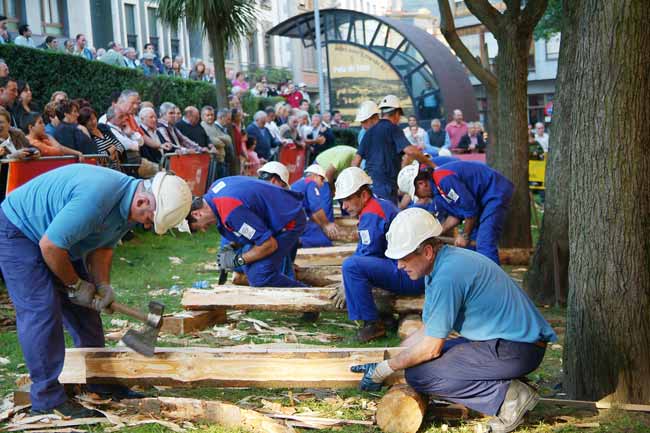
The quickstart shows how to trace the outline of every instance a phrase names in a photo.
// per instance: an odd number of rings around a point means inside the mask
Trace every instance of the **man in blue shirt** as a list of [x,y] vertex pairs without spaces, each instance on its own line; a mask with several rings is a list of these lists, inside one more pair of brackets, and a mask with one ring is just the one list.
[[[350,215],[359,217],[358,229],[359,239],[355,254],[345,260],[342,265],[343,285],[334,296],[335,304],[341,309],[346,302],[350,320],[364,320],[364,326],[357,335],[359,341],[366,342],[386,335],[386,327],[378,312],[373,299],[372,289],[378,287],[401,295],[421,295],[424,291],[424,279],[412,281],[405,272],[398,269],[396,261],[387,258],[384,254],[386,247],[386,232],[398,211],[395,205],[389,201],[373,196],[370,186],[373,182],[364,171],[357,167],[351,167],[342,171],[336,182],[336,200],[341,200],[344,208]],[[384,317],[392,320],[392,313]]]
[[318,165],[314,164],[305,169],[305,177],[292,184],[291,189],[304,195],[303,206],[308,218],[308,221],[304,232],[300,238],[300,245],[305,248],[316,247],[326,247],[332,245],[331,239],[334,239],[338,234],[336,225],[334,224],[333,209],[331,198],[331,191],[329,186],[325,187],[326,181],[326,174],[324,169]]
[[[123,235],[137,223],[143,224],[161,234],[182,222],[191,205],[191,191],[182,178],[159,172],[152,181],[141,181],[112,170],[84,164],[72,164],[40,175],[14,191],[3,201],[0,211],[0,267],[16,311],[18,337],[32,382],[30,393],[33,412],[40,414],[56,410],[70,417],[83,417],[93,413],[68,400],[62,385],[57,381],[63,366],[65,351],[63,324],[67,329],[77,347],[104,347],[104,337],[100,315],[113,302],[113,290],[110,284],[110,271],[114,248]],[[128,390],[113,387],[102,389],[129,397]]]
[[[506,433],[512,431],[521,423],[526,412],[534,408],[540,396],[530,387],[517,379],[535,370],[543,359],[547,343],[558,340],[555,333],[528,297],[500,267],[486,257],[471,251],[445,245],[436,238],[442,233],[442,226],[434,217],[422,209],[412,208],[401,212],[394,220],[387,235],[388,242],[387,257],[398,260],[398,266],[414,280],[425,277],[426,288],[423,315],[424,326],[406,339],[403,344],[404,350],[390,360],[377,363],[353,366],[352,371],[364,373],[360,388],[367,390],[379,390],[384,379],[397,370],[404,370],[407,383],[417,391],[462,404],[472,409],[495,417],[488,422],[491,432]],[[462,338],[448,338],[450,331],[457,331]]]
[[411,158],[426,164],[431,164],[430,160],[415,146],[411,145],[398,125],[403,113],[399,99],[396,95],[387,95],[382,101],[379,106],[382,116],[381,120],[367,131],[360,144],[355,157],[352,162],[352,166],[359,167],[362,160],[366,160],[366,170],[373,181],[372,191],[379,197],[397,203],[397,176],[401,166],[402,154],[406,154]]
[[499,264],[498,243],[509,207],[513,189],[512,183],[497,171],[482,163],[462,161],[453,161],[443,165],[428,173],[418,172],[410,172],[410,178],[406,173],[408,167],[403,168],[400,174],[400,188],[412,197],[425,198],[431,197],[435,200],[436,208],[448,215],[443,224],[443,231],[446,232],[464,221],[463,233],[455,238],[455,246],[468,247],[471,239],[476,239],[476,251],[488,257]]
[[305,227],[306,218],[303,209],[303,194],[278,187],[268,182],[243,176],[233,176],[220,179],[214,183],[202,198],[194,201],[188,220],[191,231],[204,231],[214,224],[225,239],[233,244],[243,245],[240,250],[229,246],[224,248],[218,253],[217,262],[219,269],[230,270],[241,267],[246,275],[250,285],[256,287],[300,287],[305,285],[282,273],[283,258],[290,255]]
[[271,134],[268,128],[265,127],[267,120],[267,115],[265,111],[259,111],[255,113],[253,122],[250,123],[246,129],[246,131],[249,137],[255,137],[257,145],[256,146],[256,151],[259,157],[266,160],[270,160],[272,148],[277,148],[280,144],[279,140],[275,139]]

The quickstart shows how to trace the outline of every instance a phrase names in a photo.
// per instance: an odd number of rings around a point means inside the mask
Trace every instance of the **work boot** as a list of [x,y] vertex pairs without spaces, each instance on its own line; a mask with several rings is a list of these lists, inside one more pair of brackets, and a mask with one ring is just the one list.
[[391,331],[396,331],[398,328],[398,319],[397,321],[392,313],[380,313],[380,318],[382,321],[386,330]]
[[375,339],[382,337],[386,335],[386,331],[385,326],[383,321],[379,320],[373,321],[364,321],[364,325],[362,329],[357,333],[357,338],[359,342],[364,343],[368,342]]
[[31,415],[39,415],[54,414],[55,412],[59,413],[65,417],[74,419],[85,418],[100,417],[104,415],[94,410],[88,409],[84,407],[75,401],[67,400],[67,401],[53,408],[44,410],[31,410]]
[[524,415],[535,407],[539,400],[539,395],[534,389],[516,379],[511,381],[507,391],[506,396],[496,416],[486,423],[492,433],[509,433],[516,429],[523,421]]
[[304,312],[302,315],[301,319],[303,322],[312,323],[316,322],[321,314],[318,312]]

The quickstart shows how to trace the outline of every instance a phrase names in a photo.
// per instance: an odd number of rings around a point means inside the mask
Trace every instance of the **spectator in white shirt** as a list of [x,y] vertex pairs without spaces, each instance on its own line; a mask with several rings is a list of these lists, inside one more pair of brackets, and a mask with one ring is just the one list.
[[28,24],[24,24],[18,27],[19,35],[15,38],[14,43],[17,45],[33,48],[35,48],[35,44],[32,38],[32,32]]
[[541,122],[537,122],[535,125],[535,131],[534,140],[538,142],[543,149],[545,153],[549,151],[549,135],[545,131],[545,125]]

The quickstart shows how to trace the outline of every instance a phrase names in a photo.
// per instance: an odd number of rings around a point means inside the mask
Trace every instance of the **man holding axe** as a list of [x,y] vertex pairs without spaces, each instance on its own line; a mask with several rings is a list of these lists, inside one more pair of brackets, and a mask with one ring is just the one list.
[[[104,339],[100,311],[127,311],[114,302],[114,294],[110,282],[110,271],[114,248],[123,235],[137,223],[153,227],[159,235],[182,222],[191,206],[191,191],[183,180],[170,174],[160,172],[150,181],[138,180],[113,170],[84,164],[72,164],[42,174],[14,191],[3,202],[0,209],[0,268],[16,311],[18,337],[32,382],[30,393],[33,413],[40,414],[55,410],[66,416],[77,418],[92,416],[93,412],[69,400],[58,378],[63,366],[65,351],[63,324],[68,328],[76,347],[104,347]],[[130,396],[129,389],[112,387],[108,396],[117,398]]]

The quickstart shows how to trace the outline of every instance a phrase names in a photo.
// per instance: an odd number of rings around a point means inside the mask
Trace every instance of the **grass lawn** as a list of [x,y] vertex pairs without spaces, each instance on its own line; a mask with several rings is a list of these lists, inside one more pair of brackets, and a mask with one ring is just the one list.
[[[180,311],[180,289],[204,280],[216,284],[217,275],[203,271],[203,263],[214,260],[218,244],[217,232],[189,236],[185,234],[161,237],[138,231],[136,238],[118,247],[115,253],[113,271],[113,283],[120,301],[131,305],[144,307],[151,298],[164,302],[167,312]],[[197,388],[193,389],[147,389],[147,394],[222,400],[241,404],[253,409],[262,407],[264,400],[289,406],[291,397],[302,396],[294,405],[298,413],[305,412],[317,416],[367,420],[371,419],[374,407],[381,394],[362,393],[355,390],[295,390],[277,389],[271,390],[243,389]],[[608,410],[599,414],[540,404],[529,417],[528,422],[519,431],[543,433],[548,432],[576,432],[605,433],[613,432],[638,433],[650,431],[650,417]],[[326,344],[339,347],[359,346],[354,339],[356,330],[343,314],[325,313],[316,324],[302,323],[298,314],[271,313],[257,312],[245,316],[261,320],[272,326],[290,327],[298,331],[308,331],[334,335],[337,339]],[[9,361],[0,367],[0,389],[4,398],[13,388],[17,375],[26,373],[15,330],[4,329],[0,334],[0,356]],[[563,336],[561,332],[559,344],[549,347],[543,365],[529,376],[538,385],[543,396],[552,396],[560,389]],[[473,432],[475,419],[462,423],[427,418],[420,432]],[[542,308],[543,313],[559,331],[563,331],[565,313],[562,309]],[[245,334],[236,344],[282,341],[287,337]],[[164,427],[153,424],[123,429],[119,432],[154,433],[171,431]],[[399,345],[399,340],[394,333],[367,346],[382,347]],[[125,326],[113,319],[126,319],[118,316],[105,316],[103,323],[107,332]],[[379,431],[367,426],[346,426],[332,429],[342,433]],[[215,345],[215,339],[209,332],[201,336],[192,336],[191,344]],[[243,430],[221,428],[216,426],[200,426],[199,431],[210,433],[235,433]],[[161,341],[162,346],[186,345],[191,336],[183,336]],[[12,310],[2,307],[2,297],[6,295],[6,290],[0,286],[0,326],[4,318],[11,316]],[[293,342],[309,344],[325,344],[309,336],[294,336]],[[506,269],[518,281],[522,279],[525,268],[515,267]],[[240,320],[236,328],[244,332],[250,325]],[[104,432],[104,427],[92,426],[89,431]],[[587,423],[598,423],[597,427],[584,427]]]

